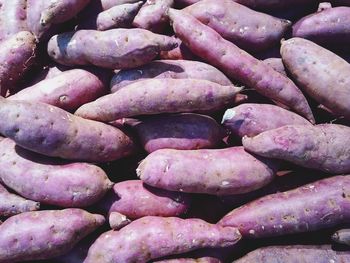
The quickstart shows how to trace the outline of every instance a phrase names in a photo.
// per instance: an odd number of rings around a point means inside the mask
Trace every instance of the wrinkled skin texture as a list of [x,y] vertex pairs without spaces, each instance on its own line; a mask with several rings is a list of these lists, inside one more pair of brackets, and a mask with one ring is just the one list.
[[342,229],[337,231],[331,236],[332,240],[338,243],[343,244],[350,246],[350,229]]
[[102,121],[106,122],[128,117],[140,115],[150,115],[162,113],[170,113],[217,110],[223,108],[227,105],[232,104],[236,95],[241,89],[232,85],[230,86],[223,86],[216,83],[205,80],[191,79],[149,79],[133,83],[122,89],[112,94],[104,96],[93,102],[81,106],[75,113],[77,115],[87,119]]
[[203,0],[184,9],[184,10],[192,15],[200,21],[215,30],[224,38],[235,44],[242,49],[252,52],[256,52],[267,49],[279,43],[291,25],[291,21],[279,19],[263,13],[257,12],[230,0]]
[[0,95],[5,96],[7,92],[23,75],[28,68],[33,64],[34,60],[34,55],[36,47],[35,37],[29,32],[23,31],[15,34],[1,43],[0,48]]
[[295,245],[293,246],[277,246],[265,247],[257,249],[249,253],[245,256],[237,260],[233,261],[233,263],[298,263],[324,263],[337,262],[335,263],[350,262],[350,251],[336,251],[331,248],[331,246],[325,245],[320,246],[306,245]]
[[144,2],[140,1],[135,3],[129,4],[118,5],[111,8],[98,14],[96,22],[97,28],[97,29],[101,31],[111,29],[111,28],[130,27],[134,18]]
[[91,0],[27,0],[27,12],[28,16],[27,21],[28,27],[31,32],[33,32],[36,37],[39,38],[49,30],[52,24],[57,24],[65,22],[69,20],[79,13],[89,2]]
[[230,42],[222,38],[217,32],[201,23],[192,16],[182,11],[170,9],[169,16],[176,34],[189,48],[193,53],[201,57],[223,71],[228,76],[233,78],[254,89],[263,95],[279,102],[291,108],[298,113],[304,116],[313,123],[315,121],[312,113],[307,101],[302,93],[298,88],[291,80],[277,72],[263,62],[256,59]]
[[132,68],[143,65],[151,61],[158,55],[160,51],[166,51],[174,48],[178,45],[173,38],[167,36],[159,35],[143,29],[112,29],[107,31],[85,30],[79,30],[75,32],[69,32],[53,36],[49,41],[48,46],[48,53],[51,58],[58,63],[69,66],[78,65],[93,65],[105,68],[115,69]]
[[315,100],[328,108],[333,112],[350,120],[350,64],[330,51],[308,40],[299,38],[292,38],[282,43],[281,50],[282,59],[288,71],[299,86]]
[[115,6],[126,4],[130,4],[139,2],[141,0],[100,0],[102,5],[103,10],[107,10]]
[[162,33],[165,27],[168,25],[169,21],[168,17],[166,13],[169,8],[173,6],[175,0],[147,0],[138,13],[135,18],[133,22],[133,26],[149,30],[153,32]]
[[137,173],[141,180],[150,185],[164,189],[176,191],[180,191],[192,193],[203,193],[219,195],[239,194],[249,192],[260,188],[271,182],[274,176],[275,167],[273,163],[265,159],[258,159],[244,151],[243,147],[230,147],[232,148],[207,150],[182,150],[164,149],[156,151],[149,155],[142,161],[137,169]]
[[265,131],[275,129],[287,125],[310,125],[312,128],[312,124],[302,117],[301,116],[277,106],[268,104],[263,104],[245,103],[230,109],[226,110],[222,120],[222,124],[230,131],[234,134],[240,137],[248,136],[250,137],[255,136]]
[[338,44],[348,46],[350,43],[350,7],[336,7],[334,8],[329,8],[303,18],[293,25],[293,37],[298,37],[308,39],[316,43],[321,44]]
[[262,61],[271,67],[276,71],[283,75],[287,76],[286,70],[282,60],[281,58],[269,58]]
[[137,81],[143,80],[151,78],[161,78],[184,79],[202,79],[210,81],[217,83],[221,85],[232,85],[231,81],[227,78],[224,74],[214,67],[208,64],[202,62],[185,60],[157,60],[136,69],[122,70],[115,74],[111,81],[111,92],[113,93],[121,88],[126,86]]
[[37,102],[17,101],[0,98],[0,132],[7,137],[12,139],[19,145],[27,149],[44,155],[66,159],[75,160],[83,160],[93,162],[105,162],[115,160],[131,154],[135,150],[135,146],[131,138],[121,130],[111,126],[101,123],[84,119],[69,113],[59,108],[42,103]]
[[334,124],[321,124],[316,126],[294,125],[289,125],[264,132],[252,138],[244,137],[242,141],[244,148],[248,151],[264,157],[282,159],[293,163],[303,167],[315,169],[334,174],[339,174],[350,173],[350,127]]
[[82,105],[89,102],[93,101],[106,93],[106,88],[100,79],[93,74],[85,70],[79,69],[71,69],[46,80],[44,80],[30,87],[24,89],[13,95],[8,98],[10,100],[22,100],[42,102],[48,104],[58,107],[70,112],[74,111]]
[[110,227],[114,230],[118,230],[129,224],[132,221],[129,219],[124,215],[120,213],[116,212],[111,212],[109,215],[108,219]]
[[31,200],[27,200],[15,194],[8,192],[6,188],[0,184],[0,215],[1,217],[5,216],[6,217],[11,216],[25,212],[38,210],[40,208],[40,204],[37,202]]
[[97,205],[102,210],[110,214],[113,212],[118,212],[126,216],[131,219],[137,219],[146,216],[161,216],[165,217],[178,216],[185,213],[190,208],[190,201],[188,196],[183,193],[172,192],[151,187],[143,184],[142,180],[129,180],[115,184],[111,192]]
[[1,42],[15,34],[21,31],[27,31],[26,16],[26,8],[27,0],[1,0],[0,3],[0,42]]
[[338,225],[349,221],[350,217],[350,175],[346,176],[337,176],[317,181],[289,191],[268,195],[235,209],[220,220],[218,224],[222,226],[229,226],[238,227],[243,237],[252,238],[256,238],[285,235],[288,234],[313,231]]
[[54,159],[50,159],[26,150],[18,146],[10,139],[5,139],[0,142],[0,180],[7,186],[26,198],[48,204],[64,207],[83,207],[91,205],[95,203],[104,196],[104,195],[113,185],[102,169],[94,165],[85,163],[69,163]]
[[235,228],[223,228],[198,219],[182,219],[173,217],[167,218],[149,216],[137,220],[131,223],[119,231],[109,231],[101,235],[90,248],[87,259],[83,262],[88,263],[111,263],[124,262],[143,263],[153,259],[162,257],[167,255],[178,254],[201,248],[220,247],[225,247],[230,246],[238,242],[241,236]]
[[136,132],[141,143],[145,150],[149,153],[153,152],[159,149],[170,148],[170,149],[191,150],[207,148],[214,148],[219,145],[225,135],[226,135],[224,130],[215,120],[208,116],[188,113],[181,114],[177,114],[145,118],[132,126]]
[[103,216],[95,214],[91,214],[81,209],[66,209],[64,210],[53,210],[30,212],[23,213],[12,217],[6,220],[0,227],[0,262],[4,263],[44,259],[52,258],[68,252],[80,240],[103,224],[105,220]]

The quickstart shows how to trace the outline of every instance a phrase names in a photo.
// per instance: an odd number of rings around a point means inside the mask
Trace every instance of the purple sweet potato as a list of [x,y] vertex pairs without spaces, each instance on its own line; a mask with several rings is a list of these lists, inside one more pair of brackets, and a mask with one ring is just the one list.
[[30,211],[34,211],[39,209],[40,205],[39,203],[31,200],[28,200],[15,194],[8,192],[6,188],[0,184],[0,217],[1,217],[5,216],[6,217],[15,215],[21,213]]
[[235,209],[220,220],[218,224],[222,226],[229,226],[238,227],[243,237],[256,238],[283,235],[294,233],[313,231],[338,225],[350,221],[350,175],[346,176],[337,176],[317,181],[289,191],[268,195]]
[[287,76],[286,70],[282,60],[281,58],[269,58],[262,61],[271,67],[276,71],[283,75]]
[[231,0],[202,0],[184,9],[187,12],[203,23],[215,30],[224,38],[235,44],[242,49],[252,52],[256,52],[267,49],[279,43],[291,25],[291,22],[287,20],[276,18],[272,16],[252,10]]
[[115,184],[112,191],[101,202],[98,206],[102,210],[109,213],[118,212],[126,216],[131,219],[137,219],[146,216],[161,216],[165,217],[178,216],[185,213],[188,209],[190,205],[190,201],[187,195],[183,193],[172,192],[151,187],[143,184],[141,180],[128,180]]
[[350,243],[350,229],[343,229],[336,231],[332,236],[332,240],[338,243],[348,245],[349,247]]
[[45,157],[26,150],[18,146],[10,139],[5,139],[0,142],[0,180],[7,186],[26,198],[48,204],[64,207],[81,207],[88,206],[95,203],[105,195],[105,194],[113,185],[102,169],[94,165],[86,163],[67,163],[59,160],[51,159]]
[[135,146],[131,138],[121,130],[105,124],[80,118],[56,107],[42,103],[37,102],[17,101],[0,98],[0,133],[14,140],[19,146],[35,152],[49,156],[73,160],[84,160],[94,162],[105,162],[115,160],[131,154],[135,150]]
[[219,195],[239,194],[249,192],[260,188],[266,185],[272,181],[276,168],[274,163],[265,159],[258,159],[244,151],[243,147],[233,147],[225,149],[195,150],[184,150],[162,149],[150,154],[142,161],[137,169],[137,173],[141,180],[152,186],[174,191],[180,191],[192,193],[203,193]]
[[190,49],[193,53],[208,61],[213,65],[220,69],[229,76],[254,89],[258,92],[289,107],[298,113],[304,116],[314,124],[314,119],[313,115],[306,99],[302,93],[298,88],[291,80],[277,72],[263,62],[256,59],[230,42],[224,39],[215,31],[209,27],[203,24],[186,12],[173,9],[169,9],[169,14],[170,18],[173,23],[174,30],[176,34]]
[[318,102],[331,110],[336,114],[344,117],[350,120],[350,64],[330,51],[308,40],[300,38],[292,38],[282,43],[281,52],[283,61],[287,69],[300,87],[302,89]]
[[222,120],[222,124],[230,131],[235,135],[241,137],[248,136],[250,137],[255,136],[265,131],[275,129],[287,125],[307,125],[311,126],[313,125],[301,116],[277,106],[268,104],[262,104],[246,103],[227,110],[225,112]]
[[337,251],[333,250],[331,246],[327,245],[316,246],[312,245],[293,245],[291,246],[273,246],[260,248],[253,251],[249,253],[245,256],[237,260],[233,261],[233,263],[283,263],[326,263],[333,263],[350,262],[350,251]]
[[[99,0],[101,3],[103,10],[107,10],[115,6],[126,4],[130,4],[139,2],[140,0]],[[142,0],[143,1],[145,0]]]
[[173,38],[167,36],[159,35],[143,29],[112,29],[107,31],[85,30],[81,30],[73,32],[69,32],[53,36],[48,43],[48,53],[51,58],[58,63],[69,66],[76,65],[95,65],[104,68],[116,69],[131,68],[137,67],[145,64],[151,61],[158,55],[160,51],[166,51],[174,48],[178,45]]
[[223,247],[231,246],[240,240],[240,234],[236,228],[223,228],[198,219],[182,219],[174,217],[167,218],[148,216],[137,220],[124,227],[119,231],[109,231],[101,235],[90,248],[87,258],[84,263],[107,263],[125,262],[144,263],[150,260],[173,254],[178,254],[188,252],[200,248]]
[[28,68],[33,64],[34,60],[34,55],[36,47],[35,37],[30,32],[22,31],[15,34],[0,44],[0,95],[5,96],[7,92],[23,75]]
[[274,158],[288,161],[303,167],[315,169],[334,174],[350,173],[350,127],[334,124],[321,124],[316,126],[294,125],[289,125],[263,132],[254,137],[243,137],[242,143],[245,149],[250,152],[269,158]]
[[111,81],[111,92],[113,93],[121,88],[130,84],[134,82],[146,79],[153,78],[161,78],[184,79],[202,79],[210,81],[217,83],[221,85],[232,85],[231,81],[220,71],[214,67],[208,64],[202,62],[185,60],[157,60],[138,68],[134,69],[125,70],[121,70],[115,74]]
[[159,55],[159,58],[163,60],[198,60],[198,59],[188,48],[180,39],[174,37],[177,44],[177,47],[169,51],[161,51]]
[[100,79],[95,75],[85,70],[79,69],[73,69],[61,73],[56,76],[40,82],[30,87],[24,89],[13,95],[7,98],[10,100],[24,100],[36,102],[43,102],[63,109],[67,111],[74,111],[82,105],[89,102],[93,101],[106,93],[106,88]]
[[1,42],[15,34],[22,31],[27,31],[26,16],[26,8],[27,0],[1,0],[0,3],[0,42]]
[[332,45],[339,44],[347,46],[350,44],[350,7],[345,7],[341,7],[329,8],[319,11],[303,18],[293,25],[293,37],[298,37],[308,39],[316,43],[323,45]]
[[75,114],[84,118],[108,122],[123,118],[140,115],[150,115],[162,113],[171,113],[218,110],[223,108],[228,105],[232,104],[236,95],[241,89],[232,85],[228,86],[224,86],[207,80],[191,79],[148,79],[131,84],[124,88],[112,94],[104,96],[93,102],[88,103],[80,107]]
[[105,220],[103,216],[95,214],[91,214],[81,209],[66,209],[64,210],[54,210],[30,212],[26,212],[12,217],[6,220],[0,227],[0,262],[4,263],[44,259],[49,259],[66,253],[80,240],[103,224]]
[[130,219],[129,219],[124,215],[120,213],[116,212],[111,212],[108,217],[109,224],[112,229],[114,230],[118,230],[122,228],[132,222],[131,221]]
[[40,38],[50,29],[51,25],[65,22],[69,20],[79,13],[89,2],[91,0],[27,0],[27,22],[29,30],[34,33],[37,38]]
[[151,117],[149,118],[145,118],[131,125],[136,132],[141,143],[144,149],[149,153],[153,152],[159,149],[170,148],[170,149],[191,150],[207,148],[214,148],[219,145],[226,134],[224,130],[215,120],[208,116],[198,114],[184,113],[182,114],[177,114]]
[[169,8],[173,6],[175,0],[147,0],[138,13],[133,21],[133,25],[136,27],[145,29],[149,30],[153,32],[161,33],[168,24],[169,23],[169,19],[166,13]]
[[96,23],[97,27],[98,30],[102,31],[114,28],[121,28],[125,27],[127,28],[131,26],[133,20],[143,3],[144,2],[140,1],[139,2],[128,4],[118,5],[100,13],[97,17]]

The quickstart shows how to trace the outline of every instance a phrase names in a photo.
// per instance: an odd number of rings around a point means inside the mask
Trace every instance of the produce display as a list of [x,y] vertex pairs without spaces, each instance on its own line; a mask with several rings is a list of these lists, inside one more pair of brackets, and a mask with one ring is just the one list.
[[350,1],[282,0],[0,0],[0,263],[308,263],[350,263]]

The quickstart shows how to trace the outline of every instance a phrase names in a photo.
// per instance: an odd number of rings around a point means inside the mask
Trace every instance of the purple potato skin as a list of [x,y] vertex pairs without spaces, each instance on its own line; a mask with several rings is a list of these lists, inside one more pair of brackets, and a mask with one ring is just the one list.
[[144,119],[131,126],[136,132],[143,148],[149,153],[153,152],[157,150],[166,148],[184,150],[191,150],[209,148],[214,148],[219,146],[226,134],[224,129],[212,118],[208,116],[198,114],[186,113],[169,115],[161,116],[156,116]]
[[73,32],[69,32],[53,36],[49,41],[47,50],[50,57],[56,62],[67,66],[80,65],[93,65],[104,68],[116,69],[133,68],[143,65],[151,61],[158,55],[160,51],[167,51],[176,47],[178,43],[172,38],[167,36],[159,35],[143,29],[125,29],[119,28],[105,31],[89,30],[80,30]]
[[249,253],[245,256],[239,259],[232,262],[233,263],[282,263],[311,263],[318,262],[316,263],[345,262],[350,262],[350,251],[337,251],[333,250],[331,246],[327,245],[316,246],[312,245],[293,245],[291,246],[277,246],[263,247],[255,250]]
[[27,0],[1,0],[0,3],[0,43],[6,39],[19,32],[28,30],[26,22],[26,8]]
[[83,210],[71,208],[72,209],[27,212],[14,216],[6,220],[0,227],[0,262],[2,263],[26,261],[30,260],[49,259],[67,253],[78,242],[87,235],[95,230],[105,222],[104,216],[89,213]]
[[288,161],[303,167],[310,168],[334,174],[339,174],[350,173],[350,127],[334,124],[321,124],[316,126],[304,125],[288,125],[261,133],[254,137],[243,137],[242,141],[244,148],[248,151],[267,158],[274,158]]
[[102,31],[114,28],[118,28],[125,27],[127,28],[131,26],[133,20],[143,3],[144,2],[140,1],[139,2],[128,4],[118,5],[111,8],[98,14],[96,22],[97,28],[98,30]]
[[113,121],[118,119],[140,115],[152,115],[162,113],[171,113],[218,110],[223,108],[228,105],[233,103],[235,96],[242,89],[233,85],[227,86],[220,85],[206,80],[192,79],[149,79],[133,83],[123,88],[112,94],[104,96],[93,102],[88,103],[80,107],[75,113],[78,116],[88,119],[106,122]]
[[8,192],[6,188],[0,184],[0,216],[3,217],[7,217],[11,216],[25,212],[38,210],[40,208],[40,204],[37,202],[30,200],[28,200],[15,194]]
[[222,121],[222,124],[231,132],[235,135],[242,137],[246,136],[251,137],[255,136],[265,131],[275,129],[287,125],[307,125],[311,126],[313,125],[301,116],[277,106],[268,104],[245,103],[225,111]]
[[169,16],[176,34],[189,48],[193,53],[201,57],[223,71],[227,76],[237,80],[244,84],[254,89],[263,95],[279,102],[289,107],[306,118],[313,123],[315,122],[312,112],[305,97],[295,84],[291,80],[277,72],[263,62],[258,60],[232,43],[224,39],[215,31],[197,20],[189,14],[180,10],[170,9]]
[[349,221],[350,217],[350,175],[346,176],[336,176],[311,183],[289,191],[268,195],[235,209],[221,219],[218,224],[222,226],[229,226],[238,227],[243,237],[254,238],[277,236],[296,233],[313,231],[338,225]]
[[102,210],[109,213],[118,212],[131,219],[137,219],[146,216],[159,216],[166,217],[179,216],[187,212],[190,206],[190,199],[185,193],[172,192],[165,190],[154,188],[143,184],[142,180],[128,180],[115,184],[112,190],[97,206]]
[[293,37],[298,37],[308,39],[318,44],[323,45],[335,45],[333,44],[350,45],[350,7],[342,7],[329,8],[319,12],[310,15],[303,18],[293,25]]
[[134,153],[135,145],[130,137],[120,129],[101,123],[84,119],[69,113],[59,108],[39,102],[17,101],[0,98],[0,132],[7,137],[12,139],[20,146],[27,149],[44,155],[71,160],[83,160],[93,162],[106,162],[118,159]]
[[141,8],[135,18],[133,22],[133,26],[140,28],[146,29],[158,33],[162,33],[169,22],[168,16],[166,14],[167,10],[174,5],[174,0],[147,0]]
[[115,6],[117,6],[125,4],[131,4],[139,2],[141,0],[100,0],[102,7],[102,8],[104,11],[109,9]]
[[129,219],[124,215],[120,213],[116,212],[111,212],[108,217],[109,224],[112,230],[118,230],[122,228],[132,222],[131,221],[130,219]]
[[144,183],[156,187],[168,190],[192,193],[202,193],[218,195],[225,195],[246,193],[260,188],[268,184],[273,180],[276,169],[275,165],[272,161],[264,159],[257,159],[248,153],[241,147],[229,147],[231,148],[219,149],[184,150],[162,149],[152,153],[145,158],[140,164],[137,169],[137,174]]
[[251,52],[258,52],[277,45],[291,26],[291,22],[287,20],[276,18],[272,16],[252,10],[231,0],[203,0],[184,9],[187,12],[203,23],[210,27],[220,34],[225,39],[233,43],[242,49]]
[[274,70],[287,77],[287,75],[285,67],[281,58],[267,58],[269,59],[265,59],[263,62],[273,68]]
[[299,86],[303,90],[311,97],[321,104],[325,106],[338,115],[350,120],[350,64],[332,52],[308,40],[300,38],[292,38],[282,43],[281,52],[283,62],[288,71]]
[[7,98],[10,100],[23,100],[37,102],[41,102],[55,106],[70,112],[73,112],[82,105],[95,100],[105,94],[107,90],[105,87],[103,82],[95,75],[85,70],[79,69],[73,69],[61,73],[56,76],[40,82],[30,87],[26,88]]
[[214,67],[208,64],[202,62],[185,60],[157,60],[136,69],[122,70],[115,74],[111,81],[111,92],[113,93],[121,88],[138,81],[151,78],[161,78],[184,79],[202,79],[214,82],[225,86],[232,85],[231,81],[220,71]]
[[47,204],[65,207],[85,207],[94,204],[103,197],[113,184],[108,178],[102,169],[97,166],[86,163],[68,163],[53,159],[30,152],[18,146],[11,139],[5,139],[0,142],[0,177],[2,182],[7,186],[26,198]]
[[223,228],[219,226],[211,224],[199,219],[182,219],[174,217],[165,218],[161,217],[148,216],[137,220],[124,227],[119,231],[109,231],[101,235],[90,248],[85,263],[105,263],[128,262],[141,263],[168,255],[184,253],[200,248],[223,247],[231,246],[240,240],[240,234],[236,228]]
[[333,241],[338,243],[343,244],[350,246],[350,229],[343,229],[336,231],[331,237]]
[[22,31],[15,34],[7,39],[1,43],[0,48],[0,95],[5,96],[7,92],[23,75],[30,66],[34,63],[36,44],[34,36],[30,32]]
[[159,58],[162,60],[192,60],[192,61],[196,60],[200,60],[198,57],[193,54],[183,42],[179,39],[174,37],[177,44],[177,47],[169,51],[161,51],[159,55]]

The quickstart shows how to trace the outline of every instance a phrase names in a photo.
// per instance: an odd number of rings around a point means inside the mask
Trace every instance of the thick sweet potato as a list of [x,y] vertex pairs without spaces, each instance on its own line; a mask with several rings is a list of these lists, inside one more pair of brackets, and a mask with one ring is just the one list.
[[97,205],[102,210],[109,213],[118,212],[126,216],[131,219],[136,219],[145,216],[161,216],[165,217],[178,216],[185,213],[189,209],[190,203],[189,197],[186,194],[168,191],[151,187],[143,184],[141,180],[128,180],[115,184],[112,191]]
[[82,105],[92,101],[105,94],[107,90],[105,87],[103,82],[95,75],[85,70],[79,69],[73,69],[61,73],[56,76],[40,82],[30,87],[24,89],[8,98],[10,100],[24,100],[36,102],[43,102],[63,109],[67,111],[74,111]]
[[169,19],[166,13],[169,8],[173,6],[175,0],[147,0],[134,19],[133,24],[136,27],[141,28],[149,30],[153,32],[162,33],[165,27],[168,25]]
[[269,183],[273,179],[276,166],[271,162],[265,159],[258,159],[244,151],[243,147],[230,147],[232,148],[209,150],[184,150],[162,149],[150,154],[142,161],[137,169],[137,173],[141,180],[152,186],[174,191],[180,191],[192,193],[203,193],[219,195],[239,194],[252,191],[262,187]]
[[84,160],[94,162],[105,162],[115,160],[131,154],[135,148],[134,144],[131,138],[121,130],[105,124],[80,118],[56,107],[42,103],[37,102],[17,101],[0,98],[0,133],[12,139],[19,145],[29,150],[49,156],[75,160]]
[[58,160],[46,158],[45,157],[26,150],[18,146],[10,139],[5,139],[0,142],[0,180],[7,186],[26,198],[48,204],[64,207],[81,207],[88,206],[95,203],[104,196],[104,195],[113,185],[102,169],[94,165],[85,163],[66,163]]
[[325,245],[320,246],[306,245],[295,245],[293,246],[277,246],[265,247],[257,249],[249,253],[245,256],[239,259],[232,262],[233,263],[282,263],[280,262],[287,263],[328,263],[335,262],[333,263],[350,262],[350,251],[337,251],[333,250],[331,246]]
[[319,103],[325,106],[338,115],[343,116],[350,120],[350,64],[330,51],[308,40],[299,38],[292,38],[282,43],[281,52],[283,61],[287,69],[300,87]]
[[39,209],[40,205],[39,203],[31,200],[27,200],[15,194],[8,192],[6,188],[0,184],[0,217],[6,216],[12,216],[21,213],[30,211],[34,211]]
[[297,37],[304,38],[308,39],[316,43],[321,44],[331,45],[338,44],[348,46],[350,43],[350,7],[345,7],[341,7],[329,8],[322,10],[310,15],[303,18],[293,25],[293,37]]
[[153,78],[162,78],[185,79],[202,79],[210,81],[217,83],[221,85],[232,85],[231,81],[220,71],[214,67],[208,64],[202,62],[185,60],[157,60],[138,68],[134,69],[125,70],[121,70],[115,74],[111,81],[111,92],[113,93],[121,88],[130,84],[134,82],[146,79]]
[[226,247],[235,244],[241,237],[236,228],[223,228],[198,219],[182,219],[174,217],[167,218],[147,216],[137,220],[124,227],[119,231],[109,231],[101,235],[90,248],[85,263],[107,263],[125,262],[144,263],[150,260],[173,254],[179,254],[201,248],[220,247]]
[[307,101],[302,93],[294,83],[286,77],[280,74],[264,63],[256,59],[230,42],[224,39],[215,31],[209,27],[203,24],[186,12],[173,9],[169,9],[169,16],[172,22],[175,33],[190,49],[195,54],[210,62],[213,65],[220,69],[230,77],[233,78],[254,89],[258,92],[291,108],[298,113],[304,116],[314,124],[314,118]]
[[114,230],[118,230],[127,225],[132,221],[126,217],[126,216],[120,213],[116,212],[111,212],[108,217],[109,224],[112,229]]
[[139,2],[128,4],[119,5],[112,7],[109,9],[98,14],[96,22],[97,28],[97,29],[101,31],[110,29],[115,28],[121,28],[125,27],[127,28],[131,26],[133,20],[143,3],[144,2],[140,1]]
[[312,126],[312,124],[302,117],[292,112],[277,106],[268,104],[262,104],[246,103],[225,111],[222,121],[222,124],[230,131],[235,135],[241,137],[248,136],[250,137],[255,136],[265,131],[275,129],[287,125],[307,125]]
[[223,108],[228,105],[232,104],[236,95],[241,89],[232,85],[228,86],[219,85],[219,84],[205,80],[191,79],[150,79],[134,83],[112,94],[104,96],[93,102],[85,104],[78,109],[75,114],[84,118],[108,122],[122,118],[140,115],[150,115],[162,113],[171,113],[218,110]]
[[184,10],[192,15],[200,21],[216,31],[224,38],[235,44],[242,49],[252,52],[256,52],[267,49],[274,46],[279,43],[291,25],[290,21],[281,19],[262,13],[250,9],[231,0],[202,0],[184,9]]
[[34,60],[34,55],[36,47],[35,37],[30,32],[22,31],[15,34],[1,43],[0,46],[0,95],[5,96],[7,92],[23,75],[28,68],[33,64]]
[[271,67],[276,71],[283,75],[287,76],[286,70],[282,60],[281,58],[269,58],[262,61]]
[[244,137],[242,141],[244,147],[247,151],[269,158],[275,158],[285,160],[301,166],[336,174],[346,173],[350,173],[350,127],[334,124],[321,124],[316,126],[294,125],[289,125],[263,132],[253,138]]
[[343,229],[335,232],[332,236],[332,240],[338,243],[343,244],[350,246],[350,229]]
[[77,242],[103,224],[105,220],[103,216],[95,214],[91,214],[81,209],[67,209],[63,210],[54,210],[30,212],[26,212],[12,217],[6,220],[0,227],[0,262],[4,263],[24,261],[46,259],[52,258],[68,252]]
[[19,32],[24,31],[28,31],[26,20],[26,8],[27,0],[1,0],[0,3],[0,43],[6,39]]
[[289,191],[268,195],[235,209],[220,220],[218,224],[222,226],[233,226],[238,228],[243,237],[256,238],[283,235],[294,233],[313,231],[347,222],[350,220],[350,175],[346,176],[337,176],[317,181]]
[[64,65],[94,65],[105,68],[118,69],[138,67],[147,63],[154,59],[160,52],[170,50],[177,46],[176,41],[171,37],[155,34],[149,31],[142,29],[112,29],[107,31],[85,30],[81,30],[73,32],[69,32],[53,36],[48,43],[48,53],[53,60]]

